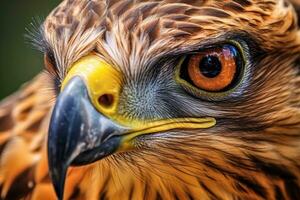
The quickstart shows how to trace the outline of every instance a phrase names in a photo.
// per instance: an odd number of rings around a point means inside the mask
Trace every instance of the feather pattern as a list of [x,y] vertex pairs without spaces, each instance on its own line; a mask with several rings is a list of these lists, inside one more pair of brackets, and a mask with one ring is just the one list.
[[[208,116],[215,117],[219,123],[213,129],[194,131],[180,130],[139,138],[136,142],[138,147],[136,151],[117,153],[91,165],[79,168],[72,168],[68,171],[65,192],[65,199],[167,199],[222,199],[226,200],[243,199],[300,199],[300,75],[299,71],[300,37],[297,15],[292,4],[283,0],[228,0],[224,1],[208,0],[165,0],[161,1],[131,0],[64,0],[47,18],[40,29],[42,50],[49,58],[45,62],[53,68],[52,78],[43,73],[0,104],[0,194],[2,199],[55,199],[54,191],[48,173],[46,147],[47,133],[53,102],[49,99],[52,95],[55,100],[55,91],[46,89],[57,79],[62,81],[71,65],[84,55],[95,53],[124,72],[125,77],[120,105],[120,113],[129,118],[140,117],[149,119],[175,117],[179,115],[190,116]],[[211,44],[233,39],[241,40],[248,39],[243,46],[250,70],[244,87],[235,94],[222,101],[205,101],[188,94],[173,81],[173,72],[177,57]],[[297,1],[290,1],[297,7]]]

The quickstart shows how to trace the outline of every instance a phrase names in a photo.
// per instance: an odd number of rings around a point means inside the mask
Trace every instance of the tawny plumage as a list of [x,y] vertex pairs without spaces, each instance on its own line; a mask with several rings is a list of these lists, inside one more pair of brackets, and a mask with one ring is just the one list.
[[43,52],[45,60],[45,71],[0,104],[0,199],[109,199],[222,199],[226,200],[247,199],[300,199],[300,32],[297,13],[300,3],[296,1],[272,0],[165,0],[161,1],[127,0],[64,0],[46,19],[39,29],[38,34],[32,41]]

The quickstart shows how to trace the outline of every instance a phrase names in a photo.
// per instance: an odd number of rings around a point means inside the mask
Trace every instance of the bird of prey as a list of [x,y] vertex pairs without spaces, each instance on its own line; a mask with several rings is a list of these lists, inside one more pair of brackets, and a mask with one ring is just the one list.
[[66,199],[108,200],[121,199],[184,199],[215,200],[300,199],[300,31],[298,21],[299,2],[282,0],[65,0],[44,20],[33,42],[43,53],[45,62],[45,71],[0,104],[0,185],[1,199]]

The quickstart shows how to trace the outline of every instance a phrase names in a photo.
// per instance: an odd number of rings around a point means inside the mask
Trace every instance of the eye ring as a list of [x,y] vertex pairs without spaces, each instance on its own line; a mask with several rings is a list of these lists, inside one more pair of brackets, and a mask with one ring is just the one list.
[[[248,64],[246,57],[248,54],[245,55],[242,47],[240,43],[235,41],[230,40],[225,43],[219,44],[190,54],[183,56],[176,68],[175,75],[175,79],[186,91],[199,98],[210,100],[221,100],[227,97],[237,95],[242,88],[243,83],[246,83],[249,72],[246,67]],[[218,58],[218,62],[226,66],[226,68],[218,69],[218,67],[211,71],[205,71],[193,63],[198,63],[205,57],[213,57]],[[246,52],[248,50],[246,45]]]

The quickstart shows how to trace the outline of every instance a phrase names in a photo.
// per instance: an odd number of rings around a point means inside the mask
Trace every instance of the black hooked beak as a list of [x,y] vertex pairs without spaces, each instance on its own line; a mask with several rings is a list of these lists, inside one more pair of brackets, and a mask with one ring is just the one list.
[[115,152],[120,144],[121,140],[121,136],[127,129],[115,123],[98,112],[93,106],[90,101],[87,89],[83,80],[79,77],[73,77],[66,86],[63,91],[58,97],[51,119],[49,130],[48,143],[48,156],[50,175],[54,185],[55,190],[59,199],[63,199],[65,179],[68,167],[71,165],[75,166],[89,164],[105,157]]

